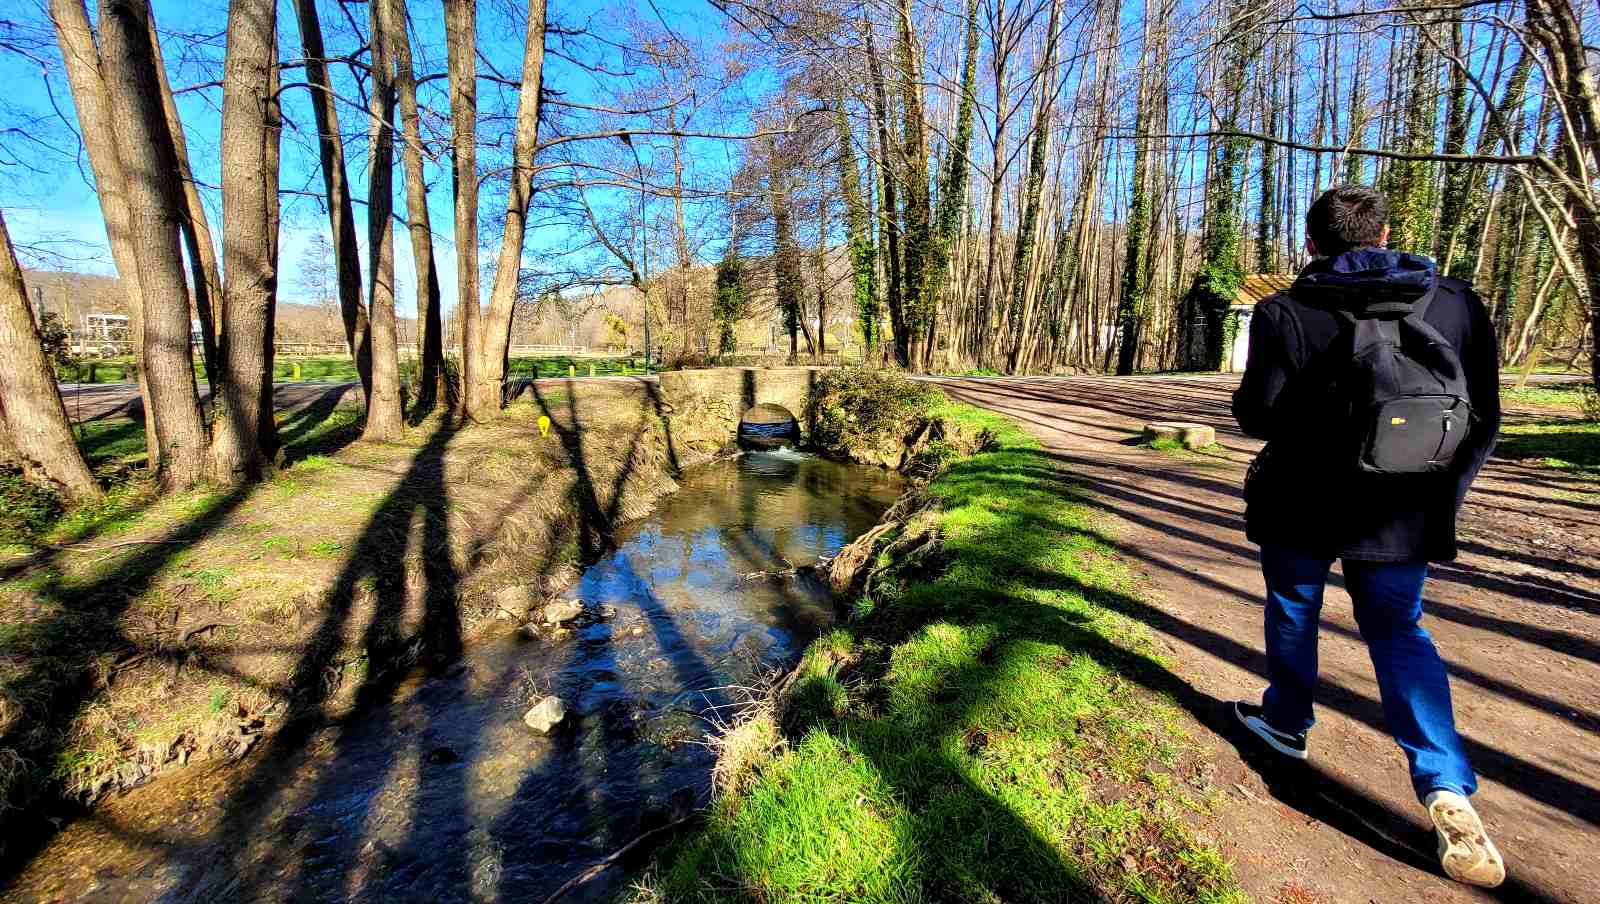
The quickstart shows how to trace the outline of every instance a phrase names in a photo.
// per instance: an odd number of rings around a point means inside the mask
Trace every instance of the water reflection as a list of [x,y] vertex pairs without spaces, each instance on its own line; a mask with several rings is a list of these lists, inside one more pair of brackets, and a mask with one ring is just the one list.
[[[802,579],[749,578],[830,555],[872,525],[902,487],[896,474],[781,451],[752,453],[697,469],[650,517],[619,534],[617,550],[587,569],[569,595],[613,610],[609,618],[583,623],[567,637],[537,641],[511,635],[472,644],[458,669],[442,677],[409,681],[386,704],[317,734],[307,746],[266,769],[273,789],[245,822],[252,827],[245,837],[219,838],[213,830],[227,794],[241,794],[222,773],[199,779],[178,775],[133,793],[139,805],[175,824],[176,841],[157,852],[134,846],[121,855],[96,840],[92,827],[68,829],[41,862],[44,886],[71,900],[541,900],[572,875],[678,811],[705,791],[711,757],[695,740],[704,732],[703,713],[764,672],[785,665],[832,618],[824,587]],[[569,704],[569,719],[552,738],[535,736],[520,722],[529,691],[558,694]],[[599,882],[569,900],[598,900],[616,888]]]

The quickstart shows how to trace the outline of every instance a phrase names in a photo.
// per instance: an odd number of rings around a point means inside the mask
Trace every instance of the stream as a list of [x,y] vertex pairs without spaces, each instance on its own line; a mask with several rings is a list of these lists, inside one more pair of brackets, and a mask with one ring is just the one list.
[[[898,474],[782,451],[749,453],[691,470],[651,516],[624,528],[614,553],[590,566],[567,594],[610,616],[582,619],[567,636],[533,641],[509,631],[472,642],[459,665],[440,678],[413,678],[389,701],[312,732],[286,752],[262,752],[235,766],[179,770],[123,795],[64,827],[4,894],[12,901],[542,901],[563,883],[632,840],[706,802],[713,756],[702,742],[712,713],[731,713],[747,688],[788,665],[834,616],[825,586],[808,576],[746,578],[830,555],[871,527],[903,488]],[[521,718],[535,694],[556,694],[569,712],[551,737],[539,736]],[[604,900],[626,886],[627,872],[614,869],[563,898],[563,902]]]

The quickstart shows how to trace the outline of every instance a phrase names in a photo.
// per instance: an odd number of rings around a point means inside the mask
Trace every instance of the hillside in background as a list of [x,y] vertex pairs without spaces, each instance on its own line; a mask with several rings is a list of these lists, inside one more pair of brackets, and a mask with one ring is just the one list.
[[[59,314],[71,329],[78,330],[86,314],[94,313],[127,314],[127,298],[117,277],[66,271],[24,270],[24,278],[30,300],[45,311]],[[336,305],[325,306],[288,302],[281,299],[277,302],[276,339],[279,343],[344,343],[344,338],[340,315]],[[415,334],[415,318],[400,316],[396,322],[401,344],[413,343]]]

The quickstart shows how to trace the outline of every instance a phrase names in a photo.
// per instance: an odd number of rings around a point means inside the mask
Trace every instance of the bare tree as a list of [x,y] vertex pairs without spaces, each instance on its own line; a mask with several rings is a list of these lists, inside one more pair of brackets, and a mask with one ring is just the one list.
[[454,199],[454,232],[457,257],[457,305],[460,313],[462,345],[461,376],[467,411],[471,417],[470,395],[480,378],[478,360],[482,347],[480,317],[478,260],[478,178],[476,162],[477,91],[476,84],[476,0],[444,0],[452,124],[452,164]]
[[335,251],[334,258],[340,307],[346,338],[363,390],[364,398],[370,403],[372,392],[371,353],[369,315],[363,299],[362,278],[352,199],[337,108],[337,99],[330,79],[322,33],[315,0],[294,0],[304,54],[307,82],[309,86],[318,139],[318,145],[330,228]]
[[269,466],[277,445],[272,418],[273,309],[276,303],[277,151],[280,129],[275,95],[276,49],[276,4],[271,0],[232,0],[229,7],[222,121],[222,198],[228,214],[224,221],[224,262],[226,274],[220,320],[219,364],[214,375],[215,418],[211,447],[214,477],[224,483],[258,479]]
[[[125,293],[136,367],[142,358],[143,312],[144,303],[131,236],[123,162],[119,153],[99,53],[83,0],[51,0],[49,11],[57,38],[78,118],[79,130],[95,181],[96,195],[101,209],[111,254]],[[155,423],[145,369],[140,365],[138,377],[146,431],[147,461],[152,468],[157,461]]]
[[3,216],[0,211],[0,430],[7,434],[12,452],[17,456],[28,479],[58,489],[72,499],[97,499],[102,493],[75,442],[57,386],[56,376],[40,341],[19,266]]
[[362,438],[368,441],[392,441],[403,433],[399,379],[395,305],[395,282],[394,240],[391,216],[393,206],[394,132],[396,93],[390,42],[392,6],[385,0],[370,3],[370,36],[371,80],[369,104],[368,157],[368,247],[371,260],[368,287],[372,373],[372,386]]
[[407,222],[416,274],[416,302],[418,317],[420,367],[418,397],[413,404],[418,413],[432,410],[443,388],[443,341],[439,282],[433,251],[431,220],[428,209],[416,81],[407,29],[408,15],[405,0],[386,0],[392,5],[387,14],[388,42],[394,53],[395,82],[397,86],[404,144],[403,155],[407,204]]
[[176,154],[161,98],[146,0],[102,0],[99,19],[102,37],[102,58],[115,132],[125,167],[129,215],[129,232],[144,300],[142,345],[158,444],[155,467],[163,487],[183,489],[204,478],[207,459],[207,435],[200,416],[190,349],[189,294],[178,240],[185,218]]
[[[499,410],[501,396],[529,208],[533,195],[544,55],[545,0],[532,0],[529,5],[520,94],[515,123],[512,160],[506,207],[506,218],[487,315],[483,320],[478,349],[467,348],[464,357],[476,356],[477,374],[466,390],[466,412],[474,420],[485,420]],[[476,305],[476,298],[462,303]]]

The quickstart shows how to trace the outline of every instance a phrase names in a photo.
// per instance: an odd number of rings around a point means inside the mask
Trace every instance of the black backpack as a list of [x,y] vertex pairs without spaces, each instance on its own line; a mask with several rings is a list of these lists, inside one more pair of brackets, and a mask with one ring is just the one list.
[[1351,352],[1348,365],[1338,377],[1337,393],[1348,406],[1347,436],[1361,472],[1381,474],[1414,474],[1446,471],[1471,429],[1474,417],[1459,353],[1441,333],[1423,319],[1436,291],[1435,287],[1414,302],[1379,300],[1359,310],[1340,308],[1337,313],[1350,330]]

